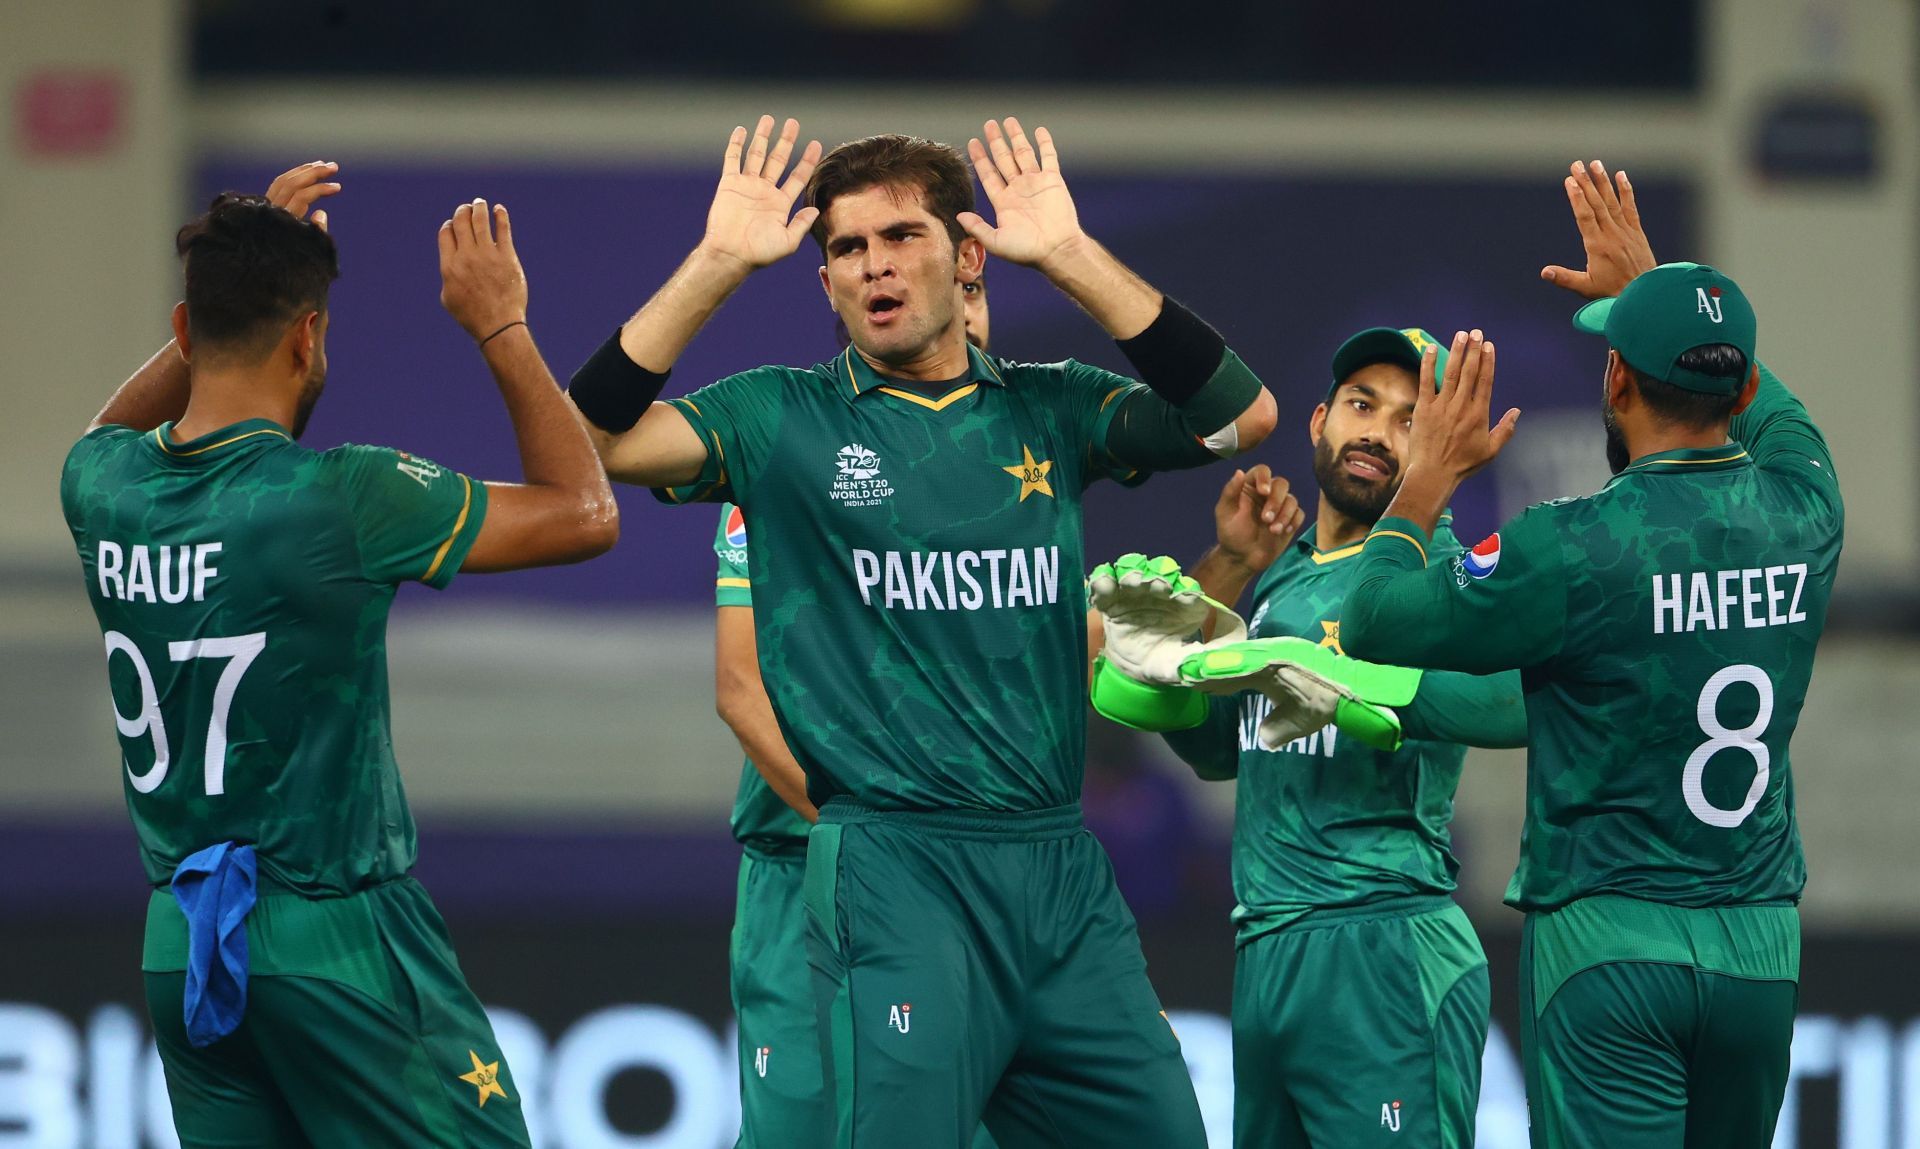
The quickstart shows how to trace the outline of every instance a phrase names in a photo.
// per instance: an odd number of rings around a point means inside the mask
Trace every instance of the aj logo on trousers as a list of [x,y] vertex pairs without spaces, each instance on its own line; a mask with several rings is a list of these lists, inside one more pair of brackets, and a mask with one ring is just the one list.
[[894,1029],[903,1034],[909,1033],[910,1028],[910,1015],[911,1005],[904,1003],[890,1007],[890,1018],[888,1024],[889,1028]]

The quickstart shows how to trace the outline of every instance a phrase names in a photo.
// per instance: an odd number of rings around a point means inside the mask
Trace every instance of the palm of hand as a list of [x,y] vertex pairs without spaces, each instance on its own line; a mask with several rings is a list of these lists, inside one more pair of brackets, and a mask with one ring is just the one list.
[[716,249],[740,259],[753,267],[764,267],[791,254],[798,244],[788,229],[789,197],[772,181],[759,176],[736,173],[723,177],[710,210],[707,225],[707,239]]
[[990,197],[994,208],[996,231],[990,254],[1013,262],[1027,264],[1038,262],[1079,231],[1077,211],[1064,180],[1056,170],[1021,173]]

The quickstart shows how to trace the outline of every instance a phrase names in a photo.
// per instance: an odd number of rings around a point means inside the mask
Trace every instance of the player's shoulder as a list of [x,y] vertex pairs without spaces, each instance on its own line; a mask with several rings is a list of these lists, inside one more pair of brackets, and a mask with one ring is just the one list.
[[66,465],[70,467],[83,460],[124,450],[130,446],[136,447],[152,432],[144,432],[132,427],[118,424],[102,424],[88,429],[70,448],[66,458]]
[[405,481],[429,488],[444,477],[459,474],[441,464],[401,449],[379,445],[347,443],[322,451],[312,452],[306,460],[301,477],[321,485],[352,492],[387,483]]
[[1049,362],[1033,362],[1003,359],[988,354],[985,359],[1007,385],[1059,384],[1063,382],[1120,385],[1131,384],[1133,380],[1104,368],[1071,358]]

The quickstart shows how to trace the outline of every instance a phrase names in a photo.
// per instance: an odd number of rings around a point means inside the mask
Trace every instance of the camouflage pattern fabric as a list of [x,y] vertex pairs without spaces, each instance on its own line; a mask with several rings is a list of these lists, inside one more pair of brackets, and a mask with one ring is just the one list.
[[1479,673],[1521,668],[1529,722],[1528,809],[1520,862],[1506,899],[1526,911],[1548,910],[1599,892],[1694,908],[1799,898],[1806,876],[1794,807],[1789,745],[1804,701],[1841,547],[1845,514],[1830,451],[1800,401],[1764,366],[1758,396],[1731,426],[1732,443],[1713,449],[1671,451],[1638,459],[1596,494],[1532,507],[1472,551],[1446,561],[1407,520],[1383,519],[1366,542],[1344,612],[1349,653],[1372,660]]
[[170,424],[148,433],[111,425],[88,433],[68,454],[61,480],[62,504],[106,645],[108,677],[123,760],[119,765],[148,880],[164,884],[187,855],[222,840],[255,843],[263,880],[315,897],[345,893],[406,874],[416,858],[415,830],[395,764],[390,723],[384,628],[397,583],[418,580],[438,588],[449,584],[479,532],[488,505],[485,485],[420,458],[383,448],[348,445],[322,453],[294,444],[277,424],[253,419],[182,444],[169,441]]
[[710,448],[705,473],[690,486],[655,492],[666,502],[732,498],[752,525],[754,553],[749,575],[762,674],[787,741],[806,772],[816,805],[838,796],[882,809],[1040,810],[1073,804],[1079,797],[1083,770],[1087,668],[1081,501],[1083,489],[1102,476],[1130,481],[1139,477],[1105,448],[1116,414],[1140,384],[1082,363],[1014,364],[970,349],[969,373],[937,397],[892,385],[851,352],[811,369],[768,367],[733,376],[673,401]]

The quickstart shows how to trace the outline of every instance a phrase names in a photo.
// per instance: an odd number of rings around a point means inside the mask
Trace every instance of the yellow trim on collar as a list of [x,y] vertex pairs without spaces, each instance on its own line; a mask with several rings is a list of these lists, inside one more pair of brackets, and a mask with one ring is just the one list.
[[979,383],[970,383],[945,395],[938,400],[931,400],[913,392],[886,386],[875,388],[881,393],[905,400],[937,412],[974,393],[978,389]]
[[162,428],[155,428],[154,435],[157,445],[167,454],[177,457],[189,457],[209,451],[258,435],[274,435],[291,441],[289,436],[283,431],[271,428],[259,429],[241,434],[228,439],[189,451],[178,451],[167,444]]
[[1350,557],[1359,553],[1365,547],[1365,539],[1361,542],[1330,552],[1311,551],[1310,557],[1316,565],[1322,565]]

